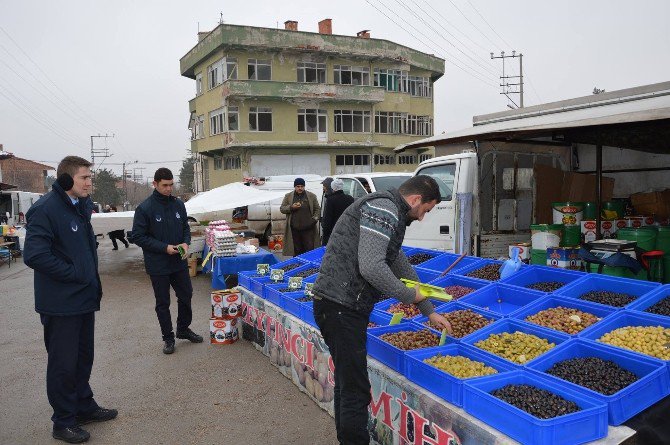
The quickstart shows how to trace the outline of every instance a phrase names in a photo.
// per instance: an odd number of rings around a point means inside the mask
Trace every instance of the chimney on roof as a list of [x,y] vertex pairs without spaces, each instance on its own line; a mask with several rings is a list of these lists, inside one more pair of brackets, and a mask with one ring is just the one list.
[[370,30],[362,30],[357,33],[357,37],[369,39],[370,37]]
[[285,30],[296,31],[298,31],[298,22],[293,20],[288,20],[284,22],[285,28]]
[[319,32],[320,34],[324,34],[331,35],[332,33],[332,19],[327,18],[323,20],[318,23],[319,28]]

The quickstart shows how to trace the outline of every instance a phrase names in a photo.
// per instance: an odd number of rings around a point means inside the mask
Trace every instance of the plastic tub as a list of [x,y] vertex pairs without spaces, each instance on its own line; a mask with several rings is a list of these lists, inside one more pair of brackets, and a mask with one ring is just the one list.
[[265,284],[263,288],[263,292],[262,297],[266,300],[281,307],[294,315],[298,316],[300,313],[291,311],[286,307],[282,303],[282,297],[288,294],[303,294],[304,291],[299,290],[292,292],[287,292],[281,293],[278,289],[284,288],[288,286],[288,282],[283,282],[276,284]]
[[402,323],[397,325],[380,327],[368,329],[367,334],[367,351],[369,355],[383,363],[399,373],[403,373],[405,369],[405,350],[400,349],[382,340],[380,336],[387,333],[395,333],[405,331],[410,331],[414,332],[422,330],[421,326],[411,323]]
[[[435,307],[435,311],[440,314],[452,312],[459,310],[470,310],[491,320],[494,322],[500,319],[500,315],[473,306],[469,306],[458,302],[454,302]],[[412,319],[411,322],[426,328],[432,329],[441,334],[441,332],[427,326],[422,323],[428,321],[428,317],[424,316],[420,316]],[[457,341],[464,339],[478,331],[478,330],[464,337],[458,338],[447,335],[448,338]]]
[[325,253],[325,246],[321,247],[317,248],[300,255],[295,258],[297,258],[310,262],[319,266],[323,257]]
[[[460,257],[460,255],[449,253],[444,253],[436,257],[421,264],[419,268],[435,271],[441,273],[445,271],[450,266]],[[476,257],[472,257],[466,256],[449,272],[452,273],[462,268],[472,265],[481,261],[483,259]]]
[[[374,305],[374,309],[385,313],[389,313],[388,310],[392,304],[401,303],[398,299],[390,298],[389,299],[379,302]],[[436,300],[430,299],[429,300],[435,308],[445,303],[444,302]],[[415,317],[421,316],[421,314],[411,317],[403,317],[403,319],[409,320]]]
[[478,307],[503,316],[511,316],[517,311],[547,294],[533,290],[521,288],[507,284],[502,284],[496,283],[489,286],[484,287],[460,299],[459,302],[469,305]]
[[626,293],[640,298],[660,286],[660,284],[651,282],[615,277],[597,274],[587,274],[567,285],[554,293],[571,298],[580,299],[580,296],[588,292],[600,290],[615,292]]
[[431,270],[427,270],[416,267],[414,269],[419,279],[419,282],[424,283],[429,283],[434,280],[439,276],[439,273]]
[[566,284],[574,281],[584,276],[584,273],[555,268],[532,266],[522,268],[519,272],[517,272],[499,282],[525,288],[530,285],[541,282],[546,282],[551,281],[564,283]]
[[498,264],[501,268],[503,264],[502,261],[487,259],[483,259],[479,262],[469,266],[458,269],[454,274],[464,276],[474,279],[481,280],[488,283],[492,282],[491,280],[487,280],[478,278],[470,277],[466,275],[490,264]]
[[238,272],[238,285],[243,287],[251,291],[251,279],[258,278],[262,277],[256,274],[256,270],[249,270],[247,271],[242,271]]
[[[670,297],[670,285],[664,285],[657,288],[643,297],[638,299],[629,305],[627,309],[643,312],[650,313],[646,312],[649,308],[667,297]],[[653,314],[659,316],[664,316],[659,314]]]
[[484,377],[474,377],[466,379],[461,379],[422,361],[440,354],[446,356],[463,356],[475,361],[482,362],[501,373],[518,369],[506,361],[481,351],[469,345],[457,344],[450,344],[438,347],[405,352],[405,375],[409,380],[430,391],[434,394],[459,407],[463,407],[463,382],[478,379]]
[[482,280],[474,279],[458,275],[453,275],[449,274],[438,278],[429,284],[439,287],[459,286],[471,288],[473,293],[476,289],[480,289],[490,284],[490,282]]
[[[604,403],[565,386],[561,380],[524,371],[520,370],[465,381],[463,402],[465,411],[523,444],[539,445],[552,444],[570,445],[586,443],[605,437],[607,433],[607,407]],[[528,384],[551,392],[577,404],[582,409],[577,412],[549,419],[540,419],[493,396],[488,393],[509,384]]]
[[[617,312],[606,319],[586,329],[578,334],[578,338],[586,339],[598,342],[601,337],[605,334],[619,328],[629,326],[660,326],[664,328],[670,328],[670,319],[666,317],[634,311],[625,310]],[[635,353],[645,357],[651,357],[660,360],[660,359],[629,349],[616,347],[618,346],[609,345],[611,347]],[[670,364],[670,360],[665,360],[666,364]]]
[[[524,319],[543,310],[561,306],[563,307],[576,309],[590,313],[602,319],[607,317],[616,312],[615,308],[610,306],[602,305],[585,301],[553,295],[549,295],[527,306],[515,313],[512,318],[533,324],[535,324]],[[557,332],[561,332],[567,335],[577,336],[577,334],[568,334],[564,332],[556,330]],[[540,326],[546,329],[552,329],[545,326]],[[601,319],[592,326],[602,321]]]
[[579,226],[583,217],[583,211],[585,206],[583,202],[552,202],[553,224],[575,225]]
[[418,266],[444,253],[443,252],[429,249],[417,248],[413,248],[410,253],[405,253],[409,260],[410,257],[417,254],[421,254],[430,255],[431,257],[419,263],[411,264],[414,266]]
[[305,297],[304,290],[300,290],[302,291],[284,293],[280,295],[280,307],[284,309],[287,312],[299,318],[302,318],[302,308],[305,303],[297,300]]
[[591,357],[612,361],[623,368],[635,374],[640,379],[614,394],[608,396],[552,375],[567,385],[595,399],[606,403],[608,407],[608,424],[613,425],[619,425],[658,401],[670,394],[670,377],[663,362],[659,360],[645,357],[603,344],[582,340],[573,340],[563,344],[536,360],[528,367],[531,371],[535,371],[543,373],[557,363],[570,358]]
[[[492,334],[500,334],[504,332],[512,333],[518,331],[545,339],[557,346],[562,343],[572,338],[564,333],[548,329],[532,324],[512,319],[502,319],[488,326],[483,328],[461,340],[462,343],[469,344],[475,347],[475,343],[479,341],[487,338]],[[537,357],[522,365],[515,363],[491,353],[487,351],[483,351],[489,354],[493,355],[507,361],[515,366],[525,366],[547,353],[544,353]]]

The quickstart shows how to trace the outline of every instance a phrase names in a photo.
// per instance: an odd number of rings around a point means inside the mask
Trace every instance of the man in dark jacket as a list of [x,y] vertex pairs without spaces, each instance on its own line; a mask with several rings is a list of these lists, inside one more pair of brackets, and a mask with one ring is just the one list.
[[446,319],[435,312],[432,304],[417,289],[409,289],[400,281],[401,277],[416,281],[418,277],[401,249],[407,225],[416,220],[421,220],[441,199],[438,183],[431,177],[421,175],[410,179],[395,190],[374,193],[361,198],[347,208],[335,226],[331,235],[332,244],[327,247],[314,288],[314,316],[333,359],[335,370],[334,406],[337,435],[340,444],[353,445],[369,444],[370,439],[368,431],[368,406],[371,400],[370,387],[367,371],[367,326],[372,308],[382,294],[391,295],[402,302],[414,304],[436,325],[451,331],[451,327]]
[[332,192],[324,197],[324,212],[322,224],[323,230],[323,246],[327,245],[329,239],[332,231],[337,221],[349,205],[351,205],[354,201],[353,197],[344,193],[343,190],[343,181],[340,179],[335,179],[330,184]]
[[27,230],[24,253],[24,263],[34,270],[35,308],[40,315],[48,357],[46,377],[48,401],[54,409],[52,437],[71,443],[85,443],[91,435],[79,426],[91,422],[111,420],[117,416],[117,410],[101,408],[95,401],[89,383],[94,357],[94,313],[100,309],[102,290],[98,267],[95,236],[90,222],[93,206],[89,196],[92,187],[90,162],[80,157],[68,156],[59,163],[57,170],[58,180],[52,185],[52,191],[41,197],[27,212]]
[[186,339],[194,343],[200,343],[204,339],[189,328],[192,320],[191,298],[193,292],[186,259],[181,257],[178,246],[186,253],[191,239],[186,210],[183,202],[171,195],[173,186],[173,174],[168,168],[160,168],[155,172],[153,184],[154,191],[135,211],[131,240],[143,250],[146,271],[150,277],[154,291],[156,302],[155,308],[160,326],[164,343],[163,354],[173,354],[175,347],[175,339],[170,311],[170,285],[174,289],[178,304],[177,328],[176,337],[180,339]]

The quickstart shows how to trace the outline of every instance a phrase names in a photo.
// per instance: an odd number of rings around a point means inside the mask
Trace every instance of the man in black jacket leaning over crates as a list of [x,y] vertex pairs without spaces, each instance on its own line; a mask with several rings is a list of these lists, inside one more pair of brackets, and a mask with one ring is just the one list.
[[331,354],[335,368],[334,409],[338,441],[342,445],[356,445],[369,444],[370,438],[367,430],[368,408],[371,398],[367,366],[366,336],[370,313],[382,294],[391,295],[404,303],[413,303],[436,325],[451,331],[449,322],[434,311],[433,305],[420,294],[418,287],[414,289],[407,288],[398,278],[420,281],[401,248],[407,225],[416,220],[420,220],[442,199],[438,185],[432,177],[421,175],[412,178],[401,185],[399,189],[373,193],[359,199],[346,209],[334,227],[314,288],[314,317]]
[[171,195],[174,181],[172,172],[166,168],[159,168],[154,175],[154,191],[135,211],[131,240],[143,250],[146,271],[150,277],[154,291],[156,302],[155,308],[160,326],[164,343],[163,353],[172,354],[175,349],[175,339],[170,311],[170,286],[175,290],[178,306],[177,327],[176,338],[186,339],[194,343],[200,343],[204,339],[189,328],[192,320],[191,300],[193,291],[186,259],[180,255],[179,246],[186,252],[191,239],[186,210],[183,202]]
[[48,357],[46,377],[48,399],[53,409],[53,437],[71,443],[81,443],[89,440],[90,434],[79,426],[87,423],[111,420],[117,416],[117,410],[101,408],[95,401],[89,383],[94,357],[94,313],[100,309],[102,289],[99,275],[95,236],[90,222],[93,206],[89,196],[92,186],[90,162],[80,157],[67,156],[57,166],[57,180],[50,191],[33,204],[27,213],[27,229],[24,252],[24,263],[34,270],[35,308],[40,315]]

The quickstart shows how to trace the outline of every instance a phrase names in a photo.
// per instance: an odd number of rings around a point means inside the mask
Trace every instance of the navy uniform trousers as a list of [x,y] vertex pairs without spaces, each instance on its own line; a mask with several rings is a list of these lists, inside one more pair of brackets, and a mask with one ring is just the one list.
[[62,428],[76,425],[76,416],[87,416],[99,408],[93,397],[93,393],[89,384],[94,358],[94,335],[95,313],[91,312],[84,314],[69,316],[61,316],[39,315],[44,329],[44,339],[48,357],[48,362],[46,375],[48,400],[54,411],[52,418],[55,428]]
[[160,326],[162,335],[164,341],[173,340],[174,336],[171,316],[169,308],[170,304],[170,286],[174,289],[177,299],[178,310],[177,323],[177,333],[184,333],[190,326],[192,319],[192,313],[191,302],[193,290],[188,269],[185,268],[167,275],[150,275],[156,301],[155,309]]

